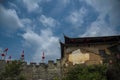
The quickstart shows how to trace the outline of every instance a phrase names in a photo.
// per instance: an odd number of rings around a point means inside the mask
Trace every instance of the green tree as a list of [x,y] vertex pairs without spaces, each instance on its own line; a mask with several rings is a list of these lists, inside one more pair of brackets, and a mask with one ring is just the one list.
[[67,74],[64,78],[63,80],[106,80],[106,73],[107,67],[104,65],[93,65],[89,66],[81,65],[77,65],[74,67],[69,69]]
[[24,76],[21,74],[22,68],[22,62],[18,61],[12,61],[10,62],[5,65],[5,69],[4,70],[0,75],[0,80],[26,80]]

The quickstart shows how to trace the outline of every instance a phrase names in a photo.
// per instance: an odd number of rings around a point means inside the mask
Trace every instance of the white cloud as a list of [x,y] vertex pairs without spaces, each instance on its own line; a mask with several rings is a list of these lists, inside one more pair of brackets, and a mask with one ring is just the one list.
[[[97,20],[91,24],[83,35],[79,35],[83,37],[86,36],[107,36],[116,34],[116,30],[115,32],[114,27],[111,27],[109,24],[105,23],[105,21],[103,19],[101,20],[102,19],[98,20],[100,19]],[[109,26],[109,27],[108,28],[108,26]]]
[[96,0],[85,0],[87,4],[91,5],[91,6],[97,10],[97,11],[106,13],[107,12],[111,9],[112,6],[110,5],[114,4],[110,2],[113,0],[98,0],[100,1]]
[[11,31],[15,31],[16,29],[24,27],[24,26],[21,21],[16,12],[14,9],[8,9],[4,8],[1,4],[0,7],[0,25],[6,29],[7,30]]
[[51,0],[43,0],[47,2],[53,1]]
[[[97,12],[98,10],[99,15],[96,20],[97,21],[92,22],[90,26],[88,26],[88,28],[84,34],[81,36],[99,36],[112,35],[116,35],[117,33],[115,29],[119,26],[120,26],[120,19],[119,21],[120,15],[119,7],[120,5],[120,1],[116,0],[98,0],[100,1],[96,0],[85,0],[87,4],[91,5]],[[108,19],[109,22],[106,21],[105,18],[107,14],[109,18]]]
[[24,3],[26,7],[29,12],[35,11],[39,9],[41,13],[41,6],[40,8],[39,3],[42,1],[40,0],[23,0],[23,4]]
[[8,2],[9,5],[14,8],[18,9],[16,5],[14,3]]
[[60,24],[59,23],[59,22],[54,19],[51,17],[46,17],[45,15],[41,15],[39,19],[40,22],[46,27],[54,27]]
[[70,0],[61,0],[62,4],[66,5],[66,4],[70,3]]
[[59,46],[58,37],[53,36],[53,34],[51,30],[49,29],[44,29],[46,30],[41,30],[41,34],[40,35],[31,30],[27,30],[26,33],[25,33],[22,35],[26,42],[30,44],[31,46],[36,48],[36,49],[35,53],[33,57],[33,61],[38,62],[42,61],[41,60],[42,52],[44,51],[45,52],[46,60],[52,59],[53,60],[57,59],[55,58],[60,58],[59,49],[58,48]]
[[26,27],[29,26],[30,28],[30,24],[32,27],[32,20],[28,18],[23,18],[25,19],[21,19],[21,21]]
[[86,4],[87,3],[97,10],[100,14],[101,16],[101,14],[104,15],[102,14],[107,15],[105,14],[109,15],[110,18],[109,18],[111,25],[117,26],[120,25],[119,22],[120,24],[120,19],[119,21],[120,15],[120,10],[119,9],[120,5],[120,1],[118,0],[98,0],[100,1],[96,0],[86,0]]
[[81,7],[80,10],[76,11],[78,10],[74,11],[72,11],[71,14],[67,17],[67,21],[73,25],[79,27],[77,26],[81,26],[84,22],[84,18],[87,14],[87,9],[83,7]]
[[39,13],[42,12],[42,8],[41,3],[44,2],[49,2],[53,0],[23,0],[23,2],[26,7],[29,13],[30,12],[35,12]]

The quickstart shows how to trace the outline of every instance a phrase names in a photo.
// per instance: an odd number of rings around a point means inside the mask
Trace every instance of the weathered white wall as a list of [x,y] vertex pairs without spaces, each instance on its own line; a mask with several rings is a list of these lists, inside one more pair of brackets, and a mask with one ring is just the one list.
[[89,53],[84,53],[84,54],[79,50],[81,49],[78,49],[74,51],[70,54],[69,55],[68,60],[74,64],[72,65],[77,64],[86,63],[84,62],[90,59],[90,57]]

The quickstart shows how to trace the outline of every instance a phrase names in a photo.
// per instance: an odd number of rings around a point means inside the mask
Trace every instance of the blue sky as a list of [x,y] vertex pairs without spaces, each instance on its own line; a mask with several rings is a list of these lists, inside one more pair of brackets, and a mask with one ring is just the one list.
[[41,57],[44,50],[45,56],[45,60],[54,60],[58,58],[60,58],[60,49],[59,40],[64,41],[63,38],[63,33],[68,36],[71,37],[75,37],[96,36],[102,36],[119,35],[120,33],[120,8],[119,10],[120,5],[120,1],[118,0],[1,0],[0,3],[0,49],[3,50],[6,48],[9,48],[8,53],[8,55],[12,55],[12,59],[19,59],[23,49],[25,53],[25,60],[28,62],[41,62]]

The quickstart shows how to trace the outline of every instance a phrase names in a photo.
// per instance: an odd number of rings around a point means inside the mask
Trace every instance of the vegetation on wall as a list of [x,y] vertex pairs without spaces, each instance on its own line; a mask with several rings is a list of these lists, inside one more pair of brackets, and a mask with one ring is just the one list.
[[7,63],[5,66],[5,68],[0,75],[0,80],[26,80],[24,76],[21,74],[22,68],[22,62],[18,61],[14,61]]
[[75,65],[75,67],[69,69],[66,76],[65,76],[63,80],[107,80],[106,77],[106,72],[107,68],[106,65],[93,65],[89,66],[81,65]]

